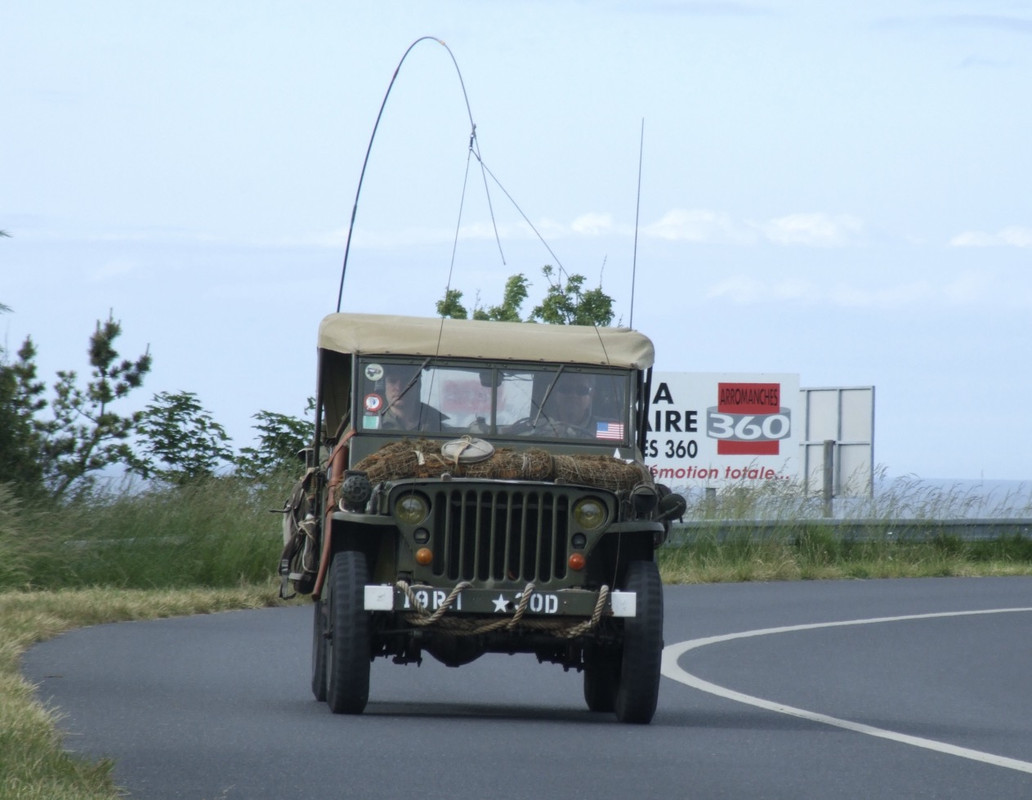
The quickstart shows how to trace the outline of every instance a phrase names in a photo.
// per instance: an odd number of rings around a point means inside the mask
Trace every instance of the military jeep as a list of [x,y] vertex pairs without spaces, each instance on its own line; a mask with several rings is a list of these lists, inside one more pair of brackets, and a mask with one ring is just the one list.
[[654,347],[647,337],[628,329],[334,313],[323,320],[319,329],[315,437],[306,452],[309,467],[286,506],[281,574],[284,594],[308,594],[314,599],[311,691],[335,713],[361,714],[368,703],[372,659],[385,656],[400,664],[420,663],[425,653],[450,666],[461,666],[487,653],[525,654],[583,672],[584,697],[590,711],[614,712],[620,721],[648,724],[656,710],[662,645],[663,597],[655,553],[685,501],[654,482],[641,460]]

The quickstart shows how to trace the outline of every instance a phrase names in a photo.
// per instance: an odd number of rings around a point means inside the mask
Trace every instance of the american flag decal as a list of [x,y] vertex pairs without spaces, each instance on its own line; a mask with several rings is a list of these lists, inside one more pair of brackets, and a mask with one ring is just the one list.
[[603,422],[597,422],[595,437],[598,439],[604,439],[623,440],[624,436],[624,427],[623,423],[615,422]]

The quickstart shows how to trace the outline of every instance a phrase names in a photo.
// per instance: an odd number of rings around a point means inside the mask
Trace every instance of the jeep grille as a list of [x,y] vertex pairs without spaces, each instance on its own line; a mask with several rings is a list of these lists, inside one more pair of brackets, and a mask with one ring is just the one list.
[[569,530],[569,498],[562,494],[549,489],[461,487],[438,490],[432,500],[433,574],[450,580],[533,582],[540,585],[565,578]]

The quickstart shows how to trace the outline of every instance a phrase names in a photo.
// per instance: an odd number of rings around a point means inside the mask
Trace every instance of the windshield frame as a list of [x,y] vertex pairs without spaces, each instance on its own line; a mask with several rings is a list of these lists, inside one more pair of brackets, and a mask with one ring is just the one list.
[[[516,443],[622,448],[634,446],[635,408],[634,398],[640,382],[637,370],[625,367],[590,366],[555,362],[516,362],[454,358],[426,358],[398,355],[356,355],[353,364],[353,428],[357,434],[380,437],[419,436],[456,438],[467,435]],[[558,418],[560,401],[588,407],[591,412],[576,424]],[[400,370],[402,377],[393,379],[389,372]],[[403,405],[408,407],[407,415],[398,413]],[[443,380],[451,374],[455,380]]]

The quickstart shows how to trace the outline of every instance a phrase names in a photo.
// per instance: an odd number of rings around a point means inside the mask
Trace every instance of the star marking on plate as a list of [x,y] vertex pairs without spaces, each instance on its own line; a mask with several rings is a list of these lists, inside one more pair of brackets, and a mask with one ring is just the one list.
[[497,598],[493,600],[495,613],[505,612],[509,603],[501,593]]

